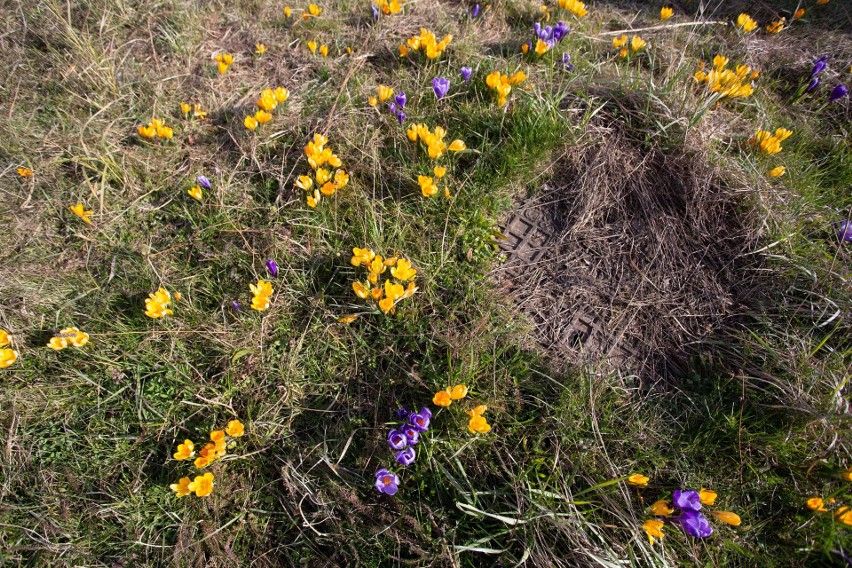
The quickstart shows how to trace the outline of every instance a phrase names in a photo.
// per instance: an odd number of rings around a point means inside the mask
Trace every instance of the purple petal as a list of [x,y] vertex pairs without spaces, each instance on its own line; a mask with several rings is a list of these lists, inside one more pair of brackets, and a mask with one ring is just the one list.
[[845,242],[852,243],[852,221],[848,220],[844,220],[837,223],[838,235],[839,239]]
[[406,118],[406,114],[402,111],[398,111],[400,112],[397,112],[396,117],[400,124],[401,125],[403,124]]
[[405,92],[400,92],[395,95],[394,99],[397,105],[400,110],[404,108],[406,104],[407,100],[407,96],[406,96]]
[[202,175],[197,177],[197,183],[202,187],[208,190],[212,190],[212,185],[208,178]]
[[460,69],[462,77],[465,82],[468,82],[472,74],[472,69],[469,67],[465,66]]

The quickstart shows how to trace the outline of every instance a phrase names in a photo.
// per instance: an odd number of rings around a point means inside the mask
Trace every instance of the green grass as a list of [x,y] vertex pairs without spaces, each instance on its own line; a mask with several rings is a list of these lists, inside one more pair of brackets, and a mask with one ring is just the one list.
[[[478,22],[466,21],[460,4],[418,4],[373,26],[365,5],[337,0],[317,20],[284,19],[279,3],[213,3],[100,1],[17,6],[2,16],[8,79],[0,91],[1,225],[0,328],[10,331],[20,359],[0,374],[0,563],[11,565],[600,566],[842,566],[851,528],[805,509],[804,500],[817,494],[852,506],[852,486],[838,475],[851,465],[848,404],[851,361],[849,248],[838,243],[831,223],[852,216],[852,156],[846,144],[850,104],[788,99],[818,54],[832,54],[827,80],[848,82],[848,17],[837,2],[817,8],[778,38],[743,37],[722,26],[679,27],[648,32],[648,53],[628,63],[617,59],[604,31],[657,25],[658,7],[596,4],[555,52],[535,61],[522,57],[517,46],[531,38],[538,5],[517,1],[495,3]],[[644,151],[681,152],[709,161],[721,180],[742,195],[735,205],[761,244],[744,270],[735,323],[682,350],[688,371],[681,376],[639,381],[625,368],[560,363],[536,342],[534,326],[494,284],[500,222],[518,198],[538,195],[545,182],[561,183],[566,155],[622,137]],[[379,82],[408,93],[408,121],[445,126],[448,140],[464,139],[470,151],[448,159],[451,200],[422,198],[415,179],[432,165],[388,114],[365,103]],[[430,405],[434,391],[463,382],[471,389],[467,400],[437,412],[395,499],[379,496],[372,487],[374,470],[393,463],[384,438],[398,408]],[[647,506],[678,488],[718,490],[719,506],[742,515],[740,528],[713,521],[717,534],[700,542],[669,526],[663,542],[650,546],[641,528]],[[352,292],[351,248],[364,246],[412,259],[420,290],[391,316],[369,312]],[[235,417],[246,423],[246,435],[214,466],[215,491],[207,498],[176,498],[168,485],[197,471],[170,456],[185,438],[200,441]],[[708,108],[690,79],[698,59],[709,60],[718,50],[761,69],[755,97]],[[310,210],[293,182],[309,168],[301,151],[311,134],[325,130],[351,175],[349,187]],[[445,55],[432,63],[398,61],[395,47],[421,27],[455,36]],[[263,88],[279,85],[292,93],[272,122],[250,135],[241,124]],[[762,127],[794,130],[777,157],[757,158],[738,144]],[[528,73],[527,88],[513,88],[507,110],[497,107],[483,80],[490,71]],[[271,310],[251,311],[248,284],[265,277],[268,257],[281,266]],[[183,296],[168,319],[145,318],[144,299],[161,285]],[[176,127],[170,144],[142,143],[134,130],[153,115]],[[90,345],[54,352],[44,347],[55,332],[70,325],[90,333]],[[491,434],[472,436],[463,408],[487,403]],[[209,119],[187,123],[178,114],[178,102],[201,103]],[[199,204],[185,193],[200,173],[215,186]],[[224,77],[213,71],[211,53],[234,52],[238,59]],[[437,102],[430,81],[441,74],[454,83],[450,98]],[[315,37],[332,48],[329,59],[312,58],[303,43]],[[67,209],[78,201],[95,210],[94,225],[85,225]],[[652,477],[647,489],[630,488],[622,479],[636,471]],[[568,52],[577,69],[567,74],[552,64]],[[764,172],[783,162],[788,175],[769,181]],[[732,6],[705,19],[732,19],[740,7]],[[476,69],[468,86],[458,78],[462,64]],[[271,48],[263,58],[251,55],[258,40]],[[336,321],[350,312],[363,315],[348,327]],[[19,164],[33,168],[34,178],[18,179]]]

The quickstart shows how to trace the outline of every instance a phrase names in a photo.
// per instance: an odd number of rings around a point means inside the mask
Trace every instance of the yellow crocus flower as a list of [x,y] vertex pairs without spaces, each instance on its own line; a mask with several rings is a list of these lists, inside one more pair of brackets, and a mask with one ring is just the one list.
[[711,514],[716,518],[730,525],[735,526],[739,526],[741,523],[741,518],[736,514],[732,512],[724,511],[711,511]]
[[259,56],[264,54],[266,53],[268,49],[266,45],[262,43],[256,43],[255,49],[255,53]]
[[296,187],[298,187],[303,190],[307,191],[311,189],[313,185],[313,181],[311,177],[306,175],[300,175],[295,183]]
[[248,130],[253,131],[256,129],[259,123],[254,116],[249,115],[244,118],[244,125]]
[[457,139],[452,141],[448,148],[449,151],[456,152],[462,152],[467,148],[465,143],[461,139]]
[[714,491],[703,488],[700,488],[699,494],[700,502],[704,505],[712,506],[717,498],[718,494]]
[[10,344],[10,336],[8,332],[2,329],[0,329],[0,347],[3,347]]
[[784,175],[786,171],[786,170],[785,166],[781,165],[770,170],[767,174],[770,177],[780,177]]
[[585,5],[582,1],[576,0],[558,0],[559,6],[575,15],[577,18],[581,18],[585,17],[589,13]]
[[673,8],[669,7],[662,7],[660,11],[660,19],[664,21],[670,19],[673,15]]
[[202,191],[200,187],[196,185],[190,188],[187,192],[190,196],[198,201],[202,201],[203,195]]
[[285,88],[279,86],[273,91],[273,95],[278,103],[282,103],[286,102],[289,97],[289,91]]
[[150,124],[148,125],[141,125],[136,128],[140,136],[146,139],[152,139],[156,137],[156,128]]
[[86,210],[82,204],[80,203],[69,207],[69,209],[82,220],[86,223],[91,225],[92,223],[90,216],[94,214],[94,210]]
[[201,476],[196,476],[193,482],[189,483],[186,488],[195,493],[197,497],[204,497],[210,495],[212,492],[214,484],[214,478],[213,474],[208,472]]
[[187,438],[184,442],[178,445],[177,450],[173,455],[174,459],[179,460],[185,460],[195,455],[195,451],[193,442]]
[[241,421],[237,420],[230,420],[225,429],[226,434],[231,437],[239,437],[243,436],[245,431],[244,426]]
[[283,9],[284,14],[285,18],[290,18],[292,13],[292,11],[291,7],[287,6],[286,5]]
[[16,350],[9,348],[0,349],[0,368],[6,368],[11,366],[17,361],[18,357],[18,353]]
[[383,102],[387,100],[392,96],[394,92],[392,88],[381,84],[377,86],[377,90],[378,98],[379,102]]
[[647,487],[649,481],[648,477],[638,473],[630,475],[627,479],[627,483],[632,486],[639,487]]
[[434,183],[433,177],[418,175],[418,183],[420,187],[422,195],[425,197],[431,197],[435,195],[438,190]]
[[178,483],[170,485],[170,489],[176,492],[176,497],[182,497],[191,494],[192,492],[189,488],[191,481],[188,477],[184,477],[179,479]]
[[321,45],[319,48],[320,55],[323,57],[327,57],[329,50],[328,46],[326,45]]
[[737,18],[737,27],[745,32],[750,32],[755,30],[757,26],[756,21],[752,19],[749,15],[745,13],[740,13]]
[[17,167],[16,170],[19,176],[23,178],[25,178],[32,177],[33,173],[32,169],[25,167]]
[[306,43],[309,50],[314,54],[315,54],[317,49],[317,45],[316,41],[312,40],[311,40]]
[[181,111],[182,114],[187,115],[192,111],[192,106],[189,104],[181,102],[179,104]]
[[433,398],[433,402],[436,406],[447,407],[451,405],[452,400],[450,394],[450,389],[448,389],[436,392]]
[[665,523],[656,519],[649,519],[644,522],[642,526],[643,530],[645,531],[651,545],[655,544],[655,538],[664,538],[665,534],[661,531]]
[[269,113],[263,110],[259,110],[255,113],[254,117],[258,124],[264,124],[268,122],[272,119],[272,114]]
[[278,101],[272,89],[266,89],[261,92],[261,97],[257,101],[257,106],[263,110],[269,112],[275,109],[278,105]]
[[410,262],[404,258],[400,258],[395,267],[391,268],[391,272],[392,276],[402,281],[412,280],[416,276],[417,270],[413,269]]
[[669,505],[667,501],[663,500],[657,500],[649,509],[650,512],[655,515],[664,516],[671,515],[675,510]]
[[273,289],[270,282],[259,279],[256,285],[250,284],[249,286],[253,296],[251,307],[258,311],[264,311],[270,307],[270,298],[273,293]]
[[468,393],[468,389],[466,385],[461,384],[453,386],[450,390],[450,398],[453,400],[458,400],[462,399],[466,397]]

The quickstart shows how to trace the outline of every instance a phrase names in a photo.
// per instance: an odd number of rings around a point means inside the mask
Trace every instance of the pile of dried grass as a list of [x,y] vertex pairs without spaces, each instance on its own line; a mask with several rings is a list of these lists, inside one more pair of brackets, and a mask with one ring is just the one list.
[[753,262],[758,236],[742,216],[741,195],[728,188],[703,156],[684,150],[673,152],[645,150],[624,136],[611,132],[591,145],[575,148],[557,164],[552,180],[536,198],[520,205],[514,214],[539,227],[538,250],[514,250],[498,277],[511,290],[518,306],[536,325],[536,337],[556,359],[572,361],[600,358],[649,380],[683,372],[683,363],[691,348],[726,326],[741,313],[741,295],[747,287],[744,278],[746,265]]

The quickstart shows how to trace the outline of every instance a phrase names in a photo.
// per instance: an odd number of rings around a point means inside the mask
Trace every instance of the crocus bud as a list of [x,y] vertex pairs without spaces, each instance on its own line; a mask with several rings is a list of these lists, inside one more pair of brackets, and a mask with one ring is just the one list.
[[839,84],[833,89],[829,98],[829,104],[847,96],[848,94],[848,89],[844,84]]
[[275,261],[269,258],[266,262],[266,266],[268,270],[273,277],[277,277],[279,273],[279,269]]

